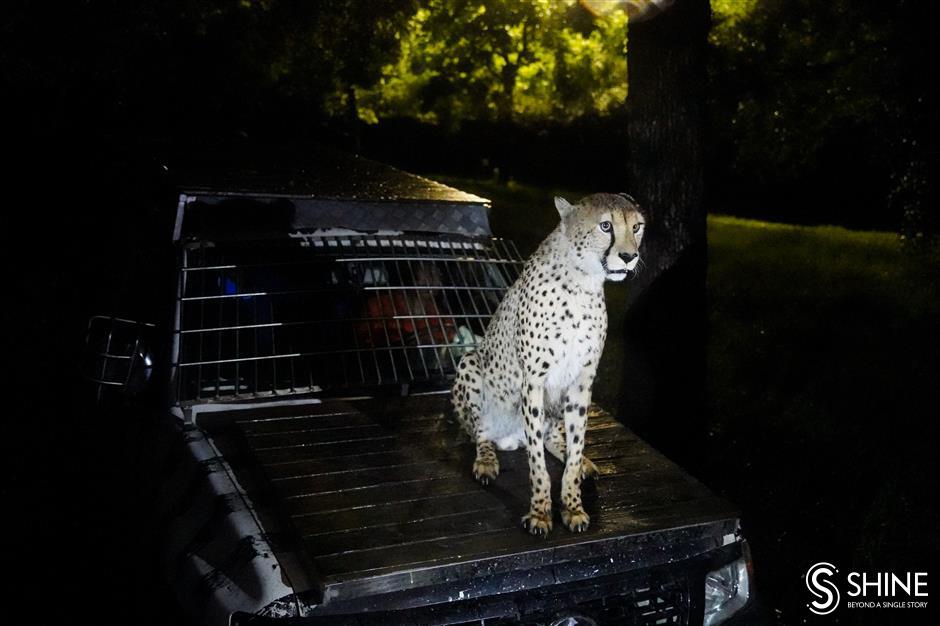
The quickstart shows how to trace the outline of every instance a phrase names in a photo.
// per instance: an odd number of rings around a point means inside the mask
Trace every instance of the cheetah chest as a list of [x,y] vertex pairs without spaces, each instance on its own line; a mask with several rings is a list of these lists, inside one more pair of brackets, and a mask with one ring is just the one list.
[[596,296],[580,294],[554,312],[557,322],[551,330],[546,351],[550,357],[546,380],[546,388],[552,391],[561,391],[573,384],[581,373],[586,370],[593,372],[596,368],[606,335],[607,318],[602,295]]

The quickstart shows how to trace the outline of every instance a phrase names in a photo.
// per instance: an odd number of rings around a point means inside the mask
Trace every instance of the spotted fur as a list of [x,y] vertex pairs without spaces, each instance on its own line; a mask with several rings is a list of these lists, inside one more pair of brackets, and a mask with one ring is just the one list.
[[546,451],[565,463],[561,492],[561,519],[571,531],[584,531],[591,522],[581,503],[581,482],[598,471],[583,455],[587,416],[594,381],[607,330],[607,315],[603,289],[604,280],[622,280],[636,269],[645,220],[634,200],[625,194],[593,194],[574,206],[561,197],[554,200],[562,220],[528,261],[493,316],[481,346],[461,359],[451,397],[457,418],[478,445],[473,470],[475,478],[487,485],[500,474],[496,449],[508,450],[524,445],[528,453],[531,496],[529,510],[522,522],[532,534],[547,534],[552,528],[551,490],[545,460]]

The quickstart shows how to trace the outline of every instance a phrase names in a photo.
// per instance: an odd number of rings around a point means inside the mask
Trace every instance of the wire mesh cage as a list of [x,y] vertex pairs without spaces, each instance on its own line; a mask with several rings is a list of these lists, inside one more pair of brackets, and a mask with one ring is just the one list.
[[441,384],[451,379],[461,355],[476,346],[505,292],[518,276],[523,261],[513,243],[504,240],[453,236],[361,235],[327,235],[296,232],[285,240],[193,244],[182,249],[177,312],[174,373],[177,401],[182,404],[205,401],[428,382]]
[[82,374],[88,380],[96,384],[96,396],[99,402],[109,390],[129,395],[133,395],[142,391],[150,380],[153,373],[154,363],[148,347],[154,327],[152,324],[110,316],[94,316],[90,318],[86,331],[85,346],[81,367]]

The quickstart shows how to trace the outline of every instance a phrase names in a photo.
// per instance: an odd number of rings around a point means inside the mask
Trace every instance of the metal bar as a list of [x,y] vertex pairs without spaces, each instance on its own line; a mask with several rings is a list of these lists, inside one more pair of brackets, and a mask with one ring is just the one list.
[[[373,350],[373,363],[375,367],[376,374],[376,378],[379,384],[382,384],[382,378],[381,367],[378,358],[378,350]],[[373,348],[376,348],[375,338],[373,335],[371,323],[366,323],[365,327],[368,331],[369,337],[369,341]],[[360,301],[362,304],[366,304],[365,300],[360,294]],[[382,310],[381,299],[378,302],[380,312]],[[373,282],[375,278],[374,273],[374,268],[370,268],[373,273]],[[395,371],[394,363],[392,362],[393,373]],[[393,379],[398,377],[393,375]]]
[[[502,264],[494,263],[489,266],[495,266],[497,270],[500,274],[504,280],[507,287],[511,286],[515,280],[513,276],[508,272],[506,266],[505,268]],[[499,240],[493,239],[493,246],[498,248],[500,244]]]
[[100,358],[108,359],[129,360],[134,357],[131,355],[122,355],[107,353],[97,353],[92,355]]
[[[420,359],[425,380],[429,378],[429,369],[423,353],[419,348],[416,351]],[[408,311],[409,315],[414,315],[411,302],[407,291],[405,291],[402,301],[405,307]],[[396,270],[399,280],[402,280],[403,273],[400,265],[397,260],[395,262]],[[404,333],[401,333],[402,342],[404,345],[406,341],[405,338]],[[414,276],[412,272],[412,284],[414,284]],[[405,355],[407,360],[408,353],[406,350]],[[401,325],[399,321],[399,329]],[[416,337],[417,340],[417,333],[415,333]]]
[[[220,389],[222,377],[222,365],[221,363],[216,367],[215,392],[215,397],[220,398]],[[217,353],[219,360],[222,356],[222,333],[216,333]],[[220,324],[223,319],[223,315],[225,300],[219,300],[218,317]],[[225,279],[225,275],[219,272],[220,291],[224,292],[226,286]],[[235,383],[235,391],[237,394],[237,380]]]
[[[240,354],[240,339],[241,331],[238,327],[240,315],[240,303],[236,302],[234,308],[235,328],[231,330],[234,330],[235,355]],[[234,370],[235,397],[240,395],[241,388],[240,369],[240,363],[234,363]],[[237,267],[236,274],[236,285],[244,283],[244,270]]]
[[[373,318],[368,321],[372,321],[376,319],[381,320],[382,328],[385,336],[386,346],[391,346],[392,344],[391,337],[388,330],[387,317],[381,317],[379,318]],[[393,380],[399,380],[397,365],[396,367],[393,351],[385,351],[389,361],[392,371]],[[375,271],[373,266],[368,270],[372,272],[372,282],[375,283]],[[388,272],[386,267],[385,272],[387,278]],[[381,301],[378,302],[381,305]],[[370,326],[372,324],[366,324]],[[380,311],[382,311],[381,306]]]
[[[275,261],[263,263],[231,264],[210,265],[197,267],[182,268],[183,271],[188,273],[241,268],[260,268],[325,264],[331,262],[363,262],[379,260],[393,260],[392,257],[367,256],[355,257],[344,256],[342,257],[323,254],[314,259],[299,261]],[[512,259],[495,258],[491,259],[479,259],[471,257],[458,258],[458,260],[471,263],[500,263],[511,264],[517,262]],[[400,260],[422,260],[427,257],[394,257]],[[453,249],[467,250],[464,246],[454,245]],[[451,258],[441,253],[440,260],[448,260]],[[424,242],[417,240],[419,245]],[[446,249],[441,245],[440,250]],[[503,241],[495,237],[494,240]]]
[[[270,361],[272,368],[271,391],[275,394],[278,387],[277,382],[277,359]],[[271,350],[273,354],[277,354],[275,331],[272,327],[270,330],[271,340]],[[270,318],[274,320],[274,312],[273,301],[269,299],[268,304],[268,309],[270,313]]]
[[[457,286],[457,282],[454,278],[451,268],[452,264],[448,263],[444,263],[443,266],[447,274],[448,282],[453,286]],[[456,297],[459,310],[463,311],[467,311],[468,307],[465,305],[461,296],[462,290],[459,289],[452,292]],[[445,301],[447,301],[450,313],[452,317],[457,317],[453,312],[449,299],[445,297]],[[478,311],[475,317],[481,317]],[[472,317],[468,313],[467,318]],[[471,300],[471,306],[473,305],[472,298]]]
[[289,361],[290,367],[290,382],[289,391],[294,392],[297,378],[296,377],[296,359],[292,359]]
[[[354,325],[351,333],[355,349],[356,363],[359,369],[359,380],[365,383],[367,379],[365,373],[365,368],[360,350],[357,334]],[[342,248],[344,246],[337,236],[333,236],[328,239],[323,239],[332,242],[333,246]],[[382,380],[378,365],[377,358],[373,350],[373,358],[375,359],[376,371],[376,376],[378,380]],[[360,292],[357,294],[359,301],[360,310],[367,305]],[[344,358],[344,377],[348,382],[348,377],[345,366],[345,356]],[[371,329],[369,329],[370,342],[372,342]]]
[[[110,352],[113,338],[114,327],[113,318],[109,328],[105,348],[106,353]],[[100,378],[107,380],[107,372],[108,360],[103,358],[101,365],[101,369]],[[100,397],[96,398],[100,401]]]
[[139,354],[141,339],[140,333],[138,332],[135,337],[135,341],[131,352],[131,356],[128,362],[127,371],[124,383],[125,387],[129,386],[134,366],[134,362],[133,357]]
[[[353,329],[352,336],[354,345],[357,352],[357,358],[360,371],[360,377],[364,383],[366,379],[364,366],[361,357],[358,353],[360,349],[357,334],[354,327]],[[374,359],[376,358],[375,364],[376,366],[376,376],[381,383],[381,374],[379,370],[378,363],[373,350],[372,350]],[[374,341],[372,337],[371,329],[367,323],[366,327],[369,334],[370,340],[374,348]],[[368,305],[365,301],[360,298],[361,305]],[[381,307],[381,302],[379,304]]]
[[101,315],[94,315],[89,318],[88,330],[90,329],[94,321],[99,320],[104,320],[126,324],[142,326],[154,328],[156,324],[136,320],[132,320],[113,316]]
[[522,256],[513,240],[500,240],[507,242],[507,244],[511,249],[514,253],[514,256],[518,261],[521,265],[524,261]]
[[[477,316],[481,316],[480,311],[476,304],[475,299],[468,289],[469,285],[461,265],[457,263],[456,268],[460,276],[462,288],[457,290],[457,294],[462,291],[466,293]],[[490,317],[491,312],[487,311],[486,317]]]
[[[415,280],[416,291],[416,295],[421,306],[424,317],[422,321],[422,327],[427,331],[428,337],[432,342],[435,341],[434,333],[430,319],[431,312],[427,310],[427,304],[429,304],[434,307],[434,311],[437,311],[439,306],[436,300],[434,291],[431,289],[432,285],[427,285],[427,289],[419,289],[425,283],[436,283],[440,286],[441,282],[433,257],[426,260],[418,261],[420,269],[430,272],[430,275],[425,274],[425,278],[419,283]],[[440,357],[440,350],[433,350],[435,360],[437,363],[437,368],[442,378],[446,377],[443,364]],[[426,292],[429,299],[426,305],[426,301],[422,297],[422,291]],[[414,274],[414,268],[411,261],[407,261],[412,274]],[[446,333],[441,325],[442,335],[442,339],[446,340]]]
[[[390,303],[398,333],[397,334],[398,340],[401,344],[405,365],[409,373],[409,379],[415,379],[414,372],[407,352],[405,333],[400,320],[397,303],[393,291],[389,289],[387,294],[384,294]],[[395,359],[394,347],[390,340],[388,347],[388,354],[390,359]],[[383,268],[385,268],[386,278],[386,282],[390,281],[389,270],[389,265],[387,261],[383,261]],[[397,263],[395,263],[395,268],[400,280],[400,272]],[[405,304],[407,309],[407,293],[405,296]]]
[[[508,288],[513,285],[518,278],[521,272],[522,263],[521,261],[510,266],[504,265],[489,265],[484,267],[498,273],[501,277],[505,286]],[[512,258],[512,253],[506,246],[505,240],[493,238],[492,242],[497,254],[503,254],[508,258]],[[487,296],[492,294],[486,294]]]
[[[332,288],[289,290],[269,292],[251,292],[205,296],[192,296],[184,298],[185,301],[199,301],[221,299],[248,298],[261,297],[320,294],[332,294],[342,291],[350,291],[354,288],[343,288],[336,287]],[[368,291],[373,290],[387,289],[396,290],[413,290],[414,286],[388,286],[386,287],[362,287],[361,289]],[[480,286],[475,288],[484,291],[506,291],[507,287],[498,287]],[[438,288],[447,290],[460,289],[461,287],[442,286]]]
[[[469,257],[456,259],[460,262],[468,263],[491,264],[514,264],[513,260],[491,259],[480,259]],[[441,257],[423,256],[398,257],[394,260],[405,261],[421,261],[432,260],[449,261],[450,259],[441,255]],[[374,257],[366,257],[358,258],[354,257],[352,258],[342,258],[334,259],[338,262],[362,262],[380,260],[392,260],[388,258]]]
[[[256,363],[252,369],[254,381],[253,385],[251,389],[252,394],[257,395],[259,388],[259,368]],[[252,334],[254,341],[254,354],[256,358],[250,360],[256,360],[259,356],[259,348],[258,337],[259,333],[256,329]],[[252,305],[253,319],[257,319],[257,300],[252,298]]]
[[[201,398],[202,396],[203,385],[202,376],[202,369],[201,367],[197,369],[196,389],[197,397]],[[203,361],[203,341],[204,335],[200,335],[197,347],[198,345],[197,361]],[[204,328],[205,324],[204,314],[205,312],[205,303],[202,303],[199,307],[199,326]],[[206,293],[206,274],[201,274],[201,288],[200,293]]]
[[[439,315],[427,316],[428,327],[430,328],[432,319],[437,320],[437,324],[441,330],[441,338],[445,344],[449,345],[451,340],[447,332],[447,328],[444,324],[443,316]],[[450,304],[446,296],[442,298],[443,304],[436,298],[437,294],[428,291],[436,308],[439,312],[442,306],[450,310]],[[454,355],[448,347],[440,351],[437,352],[437,359],[440,364],[442,353],[446,353],[450,360],[451,369],[457,370],[457,363],[454,359]],[[444,278],[440,273],[437,265],[437,261],[431,261],[434,265],[435,272],[438,279],[438,284],[435,288],[443,287]],[[454,329],[455,335],[457,330],[454,324],[454,319],[450,316],[450,322]],[[440,290],[442,295],[446,293],[444,290]]]
[[[422,322],[422,328],[426,329],[429,338],[433,341],[434,339],[432,327],[428,317],[430,313],[427,309],[425,301],[422,297],[422,291],[426,291],[432,305],[433,305],[436,312],[438,306],[434,297],[434,292],[429,288],[425,290],[420,289],[421,283],[435,282],[434,270],[436,269],[433,260],[421,260],[416,263],[420,263],[419,268],[432,273],[429,277],[426,273],[420,284],[415,275],[413,261],[406,261],[412,276],[413,283],[416,287],[415,292],[418,301],[421,307],[423,316]],[[441,361],[439,351],[435,350],[434,355],[437,364],[437,368],[442,378],[445,376],[443,364]],[[441,325],[442,337],[446,338],[446,333],[443,328]],[[436,282],[440,284],[439,278]],[[416,324],[416,335],[418,334]]]
[[86,380],[101,385],[114,386],[121,387],[125,386],[125,383],[117,381],[108,380],[90,377]]
[[[446,292],[443,299],[447,306],[448,312],[455,325],[455,334],[460,332],[457,323],[458,319],[468,320],[475,317],[482,319],[486,319],[479,315],[463,314],[455,314],[453,308],[451,298],[448,298]],[[452,292],[457,301],[457,306],[460,311],[465,311],[469,308],[464,304],[460,289]],[[450,271],[450,264],[444,263],[442,265],[447,273],[447,277],[450,284],[455,284],[454,278]],[[453,347],[447,349],[455,371],[457,367],[457,359],[454,358]],[[471,298],[471,305],[473,304]],[[473,330],[471,326],[470,330]]]
[[[171,392],[175,401],[180,402],[183,398],[183,379],[179,374],[178,365],[182,358],[182,337],[181,332],[183,324],[183,299],[187,283],[187,275],[181,271],[177,279],[177,295],[174,313],[174,319],[173,338],[171,352]],[[180,264],[184,269],[188,264],[189,255],[187,249],[183,248],[179,253]]]

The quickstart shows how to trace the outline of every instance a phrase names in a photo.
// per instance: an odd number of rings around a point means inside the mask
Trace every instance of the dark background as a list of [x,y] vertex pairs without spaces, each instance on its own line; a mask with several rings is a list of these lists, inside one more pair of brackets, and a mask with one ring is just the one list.
[[[93,408],[75,367],[87,316],[104,311],[139,318],[163,306],[173,208],[175,184],[188,169],[208,165],[291,167],[319,142],[340,147],[419,172],[474,179],[512,203],[510,182],[548,190],[621,190],[630,166],[630,97],[621,109],[569,119],[524,119],[503,112],[437,124],[392,114],[371,125],[327,103],[332,95],[376,80],[382,60],[396,56],[394,32],[403,30],[418,3],[403,1],[268,2],[264,11],[240,11],[237,3],[89,1],[53,7],[15,0],[0,9],[0,93],[4,93],[5,207],[10,352],[9,409],[3,424],[5,528],[11,546],[4,603],[27,621],[46,623],[74,614],[117,615],[116,622],[177,622],[165,585],[153,573],[150,538],[138,534],[139,509],[110,416]],[[782,288],[772,305],[788,344],[760,345],[742,329],[723,341],[743,345],[737,368],[712,360],[701,378],[743,390],[736,420],[716,417],[704,406],[700,418],[665,416],[666,424],[689,418],[705,440],[696,454],[675,443],[652,418],[631,424],[741,506],[770,609],[781,624],[803,621],[801,575],[807,563],[837,556],[866,571],[929,567],[939,554],[935,498],[938,472],[932,442],[936,441],[937,317],[926,291],[936,284],[937,110],[931,71],[938,55],[936,2],[762,1],[748,18],[702,42],[704,77],[704,206],[711,212],[801,224],[831,224],[896,233],[904,265],[914,268],[905,303],[927,298],[910,320],[863,283],[823,307],[800,286],[814,270],[808,237],[733,249],[777,265]],[[747,415],[774,393],[798,397],[836,419],[821,425],[812,410],[768,402],[780,415]],[[746,264],[733,268],[741,292],[767,280]],[[567,19],[589,29],[591,17],[574,4]],[[763,323],[744,300],[734,319]],[[754,354],[784,356],[778,366],[766,369]],[[823,373],[810,381],[793,372]],[[723,322],[711,308],[711,329]],[[272,78],[275,62],[288,69]],[[811,289],[832,290],[824,281]]]

